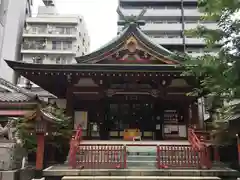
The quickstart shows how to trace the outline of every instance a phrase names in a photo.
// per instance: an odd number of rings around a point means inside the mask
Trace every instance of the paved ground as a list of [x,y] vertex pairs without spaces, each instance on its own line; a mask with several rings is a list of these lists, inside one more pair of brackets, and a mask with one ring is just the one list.
[[[120,171],[144,171],[142,170],[149,171],[179,171],[183,170],[187,172],[187,171],[191,172],[192,171],[200,171],[204,172],[213,171],[230,171],[235,172],[237,171],[230,168],[226,167],[214,167],[210,169],[189,169],[191,168],[186,169],[182,168],[168,169],[159,169],[161,170],[155,169],[116,169],[96,169],[96,171],[109,171],[113,170]],[[94,169],[72,169],[69,165],[63,164],[59,164],[57,165],[51,166],[43,170],[46,171],[70,171],[94,171]]]
[[156,141],[148,140],[150,141],[143,140],[145,141],[133,141],[113,140],[85,140],[80,143],[82,144],[108,144],[129,145],[144,145],[148,146],[161,145],[190,145],[190,143],[186,140],[174,140]]

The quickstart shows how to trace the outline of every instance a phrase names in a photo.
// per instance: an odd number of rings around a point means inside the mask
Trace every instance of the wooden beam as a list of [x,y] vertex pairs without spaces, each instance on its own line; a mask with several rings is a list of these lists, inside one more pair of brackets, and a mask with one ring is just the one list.
[[191,105],[192,117],[192,124],[194,124],[198,127],[196,128],[199,128],[199,124],[200,126],[199,121],[199,115],[198,106],[197,102],[193,102]]
[[73,91],[72,87],[68,87],[66,95],[66,114],[71,117],[73,116]]

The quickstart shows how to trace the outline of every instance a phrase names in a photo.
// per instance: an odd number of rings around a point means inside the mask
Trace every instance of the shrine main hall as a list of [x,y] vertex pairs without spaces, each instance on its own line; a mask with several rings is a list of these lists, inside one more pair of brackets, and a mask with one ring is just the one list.
[[151,41],[141,30],[138,23],[131,22],[127,24],[121,33],[110,42],[96,51],[84,56],[76,57],[77,63],[64,65],[58,64],[38,64],[6,60],[7,64],[18,73],[57,97],[56,102],[58,106],[66,109],[66,113],[72,117],[74,129],[78,124],[82,124],[84,139],[99,139],[103,140],[120,139],[124,139],[124,131],[131,129],[138,129],[142,139],[146,140],[187,139],[187,130],[189,126],[193,125],[199,128],[203,128],[203,121],[199,116],[199,110],[198,97],[186,95],[190,92],[198,85],[194,77],[186,76],[181,75],[184,71],[181,60],[171,58],[173,53],[161,46]]

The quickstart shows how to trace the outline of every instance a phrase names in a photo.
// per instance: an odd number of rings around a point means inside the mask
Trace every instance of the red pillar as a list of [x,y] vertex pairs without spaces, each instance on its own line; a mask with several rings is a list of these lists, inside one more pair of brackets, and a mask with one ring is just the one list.
[[40,133],[38,134],[37,135],[37,145],[36,160],[36,170],[42,170],[43,168],[44,152],[45,141],[44,140],[44,133]]

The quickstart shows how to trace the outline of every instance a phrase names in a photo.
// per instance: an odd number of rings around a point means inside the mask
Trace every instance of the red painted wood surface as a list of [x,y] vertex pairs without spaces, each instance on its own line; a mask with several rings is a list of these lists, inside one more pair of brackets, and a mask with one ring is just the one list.
[[200,168],[208,168],[208,169],[212,167],[212,163],[210,159],[210,150],[208,146],[203,142],[201,141],[197,135],[196,136],[195,129],[193,128],[189,128],[188,131],[188,140],[193,148],[197,151],[199,152],[200,162]]
[[80,144],[77,151],[78,154],[77,159],[77,167],[83,167],[86,169],[114,169],[125,168],[126,166],[126,150],[123,145],[115,145],[113,144],[109,145],[105,144],[97,145],[92,144],[88,145],[82,145]]
[[44,135],[42,132],[41,134],[37,134],[37,145],[36,160],[36,170],[42,170],[43,168],[44,152],[44,148],[45,144]]
[[92,144],[88,144],[82,145],[80,144],[75,152],[76,152],[75,157],[76,157],[74,166],[70,166],[73,168],[82,167],[85,169],[118,169],[120,168],[125,169],[129,167],[127,161],[129,154],[127,153],[127,149],[129,146],[142,147],[142,146],[149,147],[155,147],[156,151],[156,168],[160,169],[171,168],[203,168],[203,165],[207,166],[206,162],[207,158],[206,156],[206,152],[202,150],[198,150],[198,149],[188,145],[173,145],[139,144],[130,144],[126,145],[116,144],[97,144],[99,145]]
[[76,168],[77,166],[77,160],[76,158],[77,154],[77,150],[80,144],[80,142],[82,139],[82,127],[79,125],[76,131],[76,132],[75,136],[73,136],[70,142],[69,160],[69,164],[72,168]]
[[0,110],[0,116],[23,116],[27,114],[33,113],[33,111],[21,110]]

